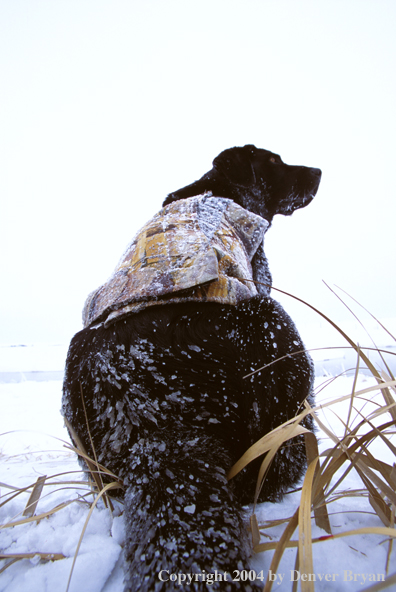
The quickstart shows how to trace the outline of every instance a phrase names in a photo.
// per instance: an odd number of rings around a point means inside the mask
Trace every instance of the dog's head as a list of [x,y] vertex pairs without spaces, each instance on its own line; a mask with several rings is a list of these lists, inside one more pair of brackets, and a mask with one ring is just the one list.
[[190,197],[211,191],[213,195],[232,199],[238,204],[252,212],[261,216],[271,223],[273,216],[277,214],[290,215],[297,209],[304,207],[310,203],[318,190],[321,177],[320,169],[301,166],[286,165],[278,155],[263,149],[259,149],[252,145],[247,145],[243,147],[233,147],[222,152],[213,160],[213,168],[200,179],[194,183],[176,191],[168,195],[163,204],[164,206],[174,201]]

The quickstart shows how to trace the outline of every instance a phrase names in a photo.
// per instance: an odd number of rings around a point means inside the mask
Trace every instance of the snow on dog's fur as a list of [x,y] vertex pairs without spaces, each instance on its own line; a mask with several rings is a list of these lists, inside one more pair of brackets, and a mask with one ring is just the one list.
[[[321,175],[320,169],[286,165],[277,155],[250,145],[224,151],[214,160],[212,170],[196,182],[167,196],[160,213],[137,235],[109,282],[90,295],[85,308],[85,328],[73,337],[68,354],[64,385],[63,414],[89,453],[92,449],[86,419],[99,462],[123,478],[125,486],[126,562],[125,591],[179,590],[169,574],[196,574],[189,589],[199,591],[208,589],[201,574],[228,573],[228,582],[215,582],[210,588],[224,590],[252,590],[256,585],[251,582],[230,582],[233,571],[247,568],[251,550],[241,507],[252,500],[258,464],[254,463],[228,483],[225,473],[257,439],[296,414],[305,397],[312,403],[313,366],[307,353],[286,356],[304,349],[295,325],[280,305],[270,297],[271,278],[263,248],[263,235],[276,213],[287,215],[311,202],[318,188]],[[304,444],[298,439],[277,453],[261,493],[262,500],[276,500],[301,477],[305,467]],[[283,356],[287,357],[249,378],[243,376]],[[184,230],[180,234],[174,216],[179,211]],[[307,417],[305,427],[312,427]]]

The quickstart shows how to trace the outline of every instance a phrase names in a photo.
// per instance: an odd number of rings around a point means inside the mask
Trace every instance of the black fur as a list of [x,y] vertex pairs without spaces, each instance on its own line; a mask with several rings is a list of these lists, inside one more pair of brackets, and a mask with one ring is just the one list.
[[212,169],[196,182],[170,194],[162,205],[166,205],[178,199],[183,199],[209,191],[218,196],[232,199],[238,204],[252,212],[261,216],[271,223],[275,214],[291,215],[295,210],[306,206],[311,202],[317,191],[321,177],[320,169],[297,166],[286,165],[278,155],[263,149],[258,149],[252,145],[225,150],[214,159]]
[[[250,466],[228,484],[225,474],[250,445],[269,431],[296,414],[304,399],[312,400],[313,367],[307,353],[287,357],[248,379],[242,378],[248,373],[278,358],[304,349],[294,324],[280,305],[270,297],[261,296],[236,306],[195,302],[155,306],[125,318],[106,328],[102,324],[84,329],[73,337],[68,354],[64,386],[63,413],[89,453],[91,449],[81,397],[82,388],[92,438],[99,461],[123,478],[126,490],[125,507],[127,534],[125,553],[128,569],[125,581],[125,591],[169,591],[182,589],[170,581],[162,582],[157,574],[202,574],[247,569],[250,547],[246,529],[243,525],[242,505],[252,501],[258,466]],[[214,168],[197,182],[168,196],[164,204],[211,190],[214,195],[232,198],[240,205],[271,220],[276,213],[288,214],[310,202],[318,189],[320,170],[285,165],[276,154],[250,146],[223,151],[214,161]],[[264,485],[262,499],[276,500],[301,477],[305,466],[304,442],[296,440],[276,456]],[[243,582],[216,583],[210,586],[196,580],[188,590],[252,590],[255,584]],[[254,279],[270,278],[265,257],[262,251],[253,258]],[[304,425],[312,427],[308,418]]]

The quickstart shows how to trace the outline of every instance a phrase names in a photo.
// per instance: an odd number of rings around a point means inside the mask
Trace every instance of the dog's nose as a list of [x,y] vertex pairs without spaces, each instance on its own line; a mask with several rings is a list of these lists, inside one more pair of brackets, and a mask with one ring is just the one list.
[[319,177],[321,177],[322,173],[322,171],[320,169],[316,168],[311,168],[311,172],[315,175]]

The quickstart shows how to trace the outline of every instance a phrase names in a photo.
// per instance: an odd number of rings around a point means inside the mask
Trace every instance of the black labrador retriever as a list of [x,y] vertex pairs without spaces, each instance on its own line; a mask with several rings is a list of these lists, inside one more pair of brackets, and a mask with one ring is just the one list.
[[[94,446],[98,461],[123,479],[125,490],[126,547],[125,591],[180,590],[180,582],[192,590],[254,590],[254,582],[230,581],[247,566],[251,550],[241,507],[252,501],[257,474],[255,462],[228,483],[226,472],[256,440],[296,414],[305,398],[312,402],[313,365],[307,353],[287,356],[305,349],[295,326],[281,306],[270,297],[271,278],[263,248],[263,237],[275,214],[289,215],[310,203],[317,192],[321,176],[320,169],[286,165],[277,154],[249,145],[226,150],[213,160],[213,168],[198,181],[171,194],[165,199],[162,210],[138,233],[109,282],[89,296],[84,313],[85,328],[73,337],[68,354],[64,384],[63,413],[73,434],[92,456]],[[302,476],[306,464],[303,440],[297,439],[277,453],[264,484],[261,500],[276,500]],[[246,375],[279,358],[283,359],[245,379]],[[310,418],[305,419],[305,427],[312,428]]]

